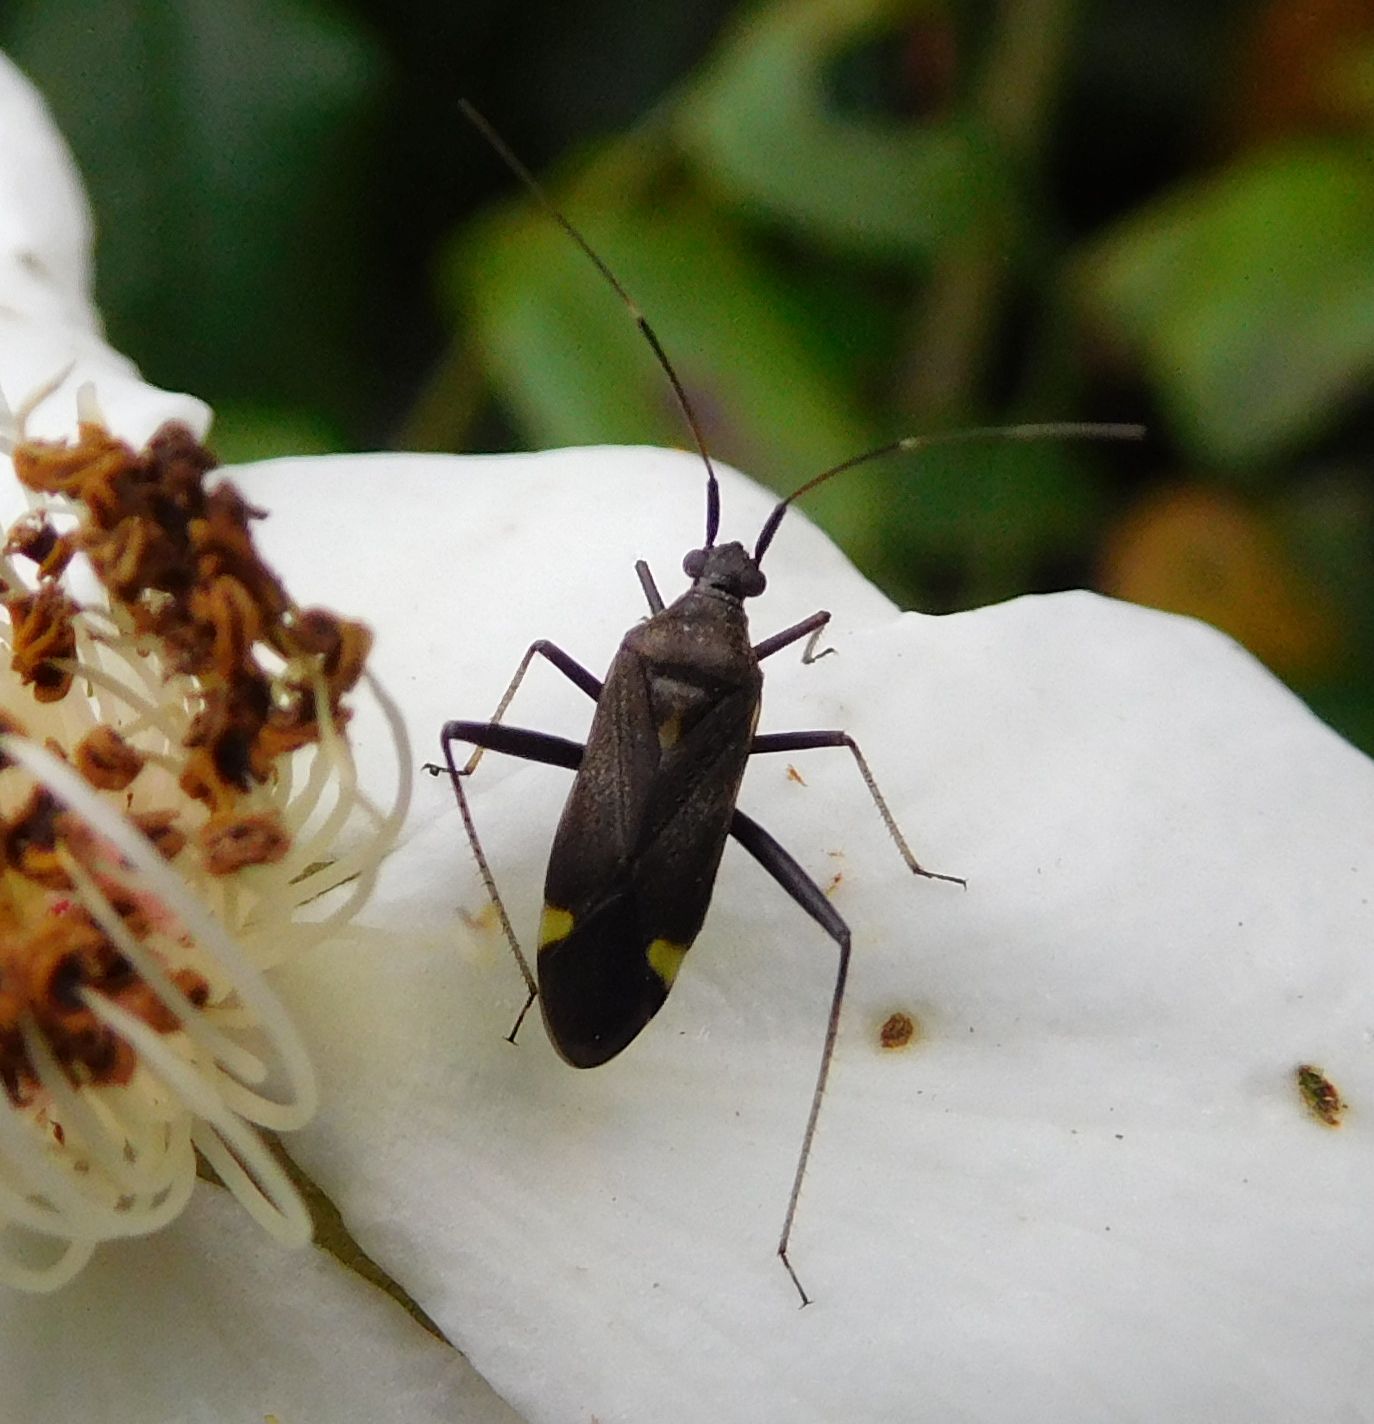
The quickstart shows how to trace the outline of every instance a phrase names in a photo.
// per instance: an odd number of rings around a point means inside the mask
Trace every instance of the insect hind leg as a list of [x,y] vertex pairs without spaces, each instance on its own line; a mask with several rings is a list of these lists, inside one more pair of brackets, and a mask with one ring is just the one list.
[[800,1298],[802,1307],[812,1303],[789,1257],[790,1237],[797,1211],[801,1188],[815,1136],[823,1096],[835,1049],[850,960],[851,931],[817,884],[795,860],[762,826],[736,809],[729,833],[836,943],[839,959],[819,1068],[792,1183],[777,1253]]
[[441,730],[441,746],[463,825],[489,899],[496,910],[501,926],[526,986],[527,997],[506,1039],[513,1043],[538,993],[537,984],[526,955],[521,948],[480,840],[463,784],[475,764],[475,757],[464,767],[459,767],[453,751],[455,743],[469,743],[479,750],[497,750],[526,760],[573,769],[580,764],[583,749],[580,744],[547,734],[506,726],[498,722],[484,723],[449,721]]

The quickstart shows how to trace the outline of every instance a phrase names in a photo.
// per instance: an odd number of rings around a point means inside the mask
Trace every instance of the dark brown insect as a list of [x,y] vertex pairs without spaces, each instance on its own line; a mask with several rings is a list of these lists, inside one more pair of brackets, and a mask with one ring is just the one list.
[[[441,731],[444,756],[477,863],[527,985],[528,996],[510,1038],[537,997],[549,1036],[558,1053],[573,1067],[594,1067],[621,1053],[661,1008],[705,919],[726,839],[739,843],[836,943],[839,959],[819,1065],[777,1251],[805,1306],[810,1300],[789,1259],[788,1245],[837,1036],[850,955],[850,931],[816,882],[769,833],[735,806],[748,757],[825,748],[847,749],[907,867],[916,875],[963,884],[962,879],[926,871],[910,851],[856,742],[842,729],[758,733],[763,660],[804,640],[803,662],[811,662],[830,615],[824,610],[753,644],[743,603],[765,590],[762,561],[790,504],[822,483],[872,458],[956,441],[1139,437],[1137,427],[1062,424],[983,429],[905,438],[837,464],[802,484],[773,508],[750,551],[739,542],[718,543],[720,502],[717,478],[690,403],[655,333],[612,272],[479,114],[464,102],[464,113],[620,296],[653,352],[677,398],[705,464],[706,540],[683,559],[689,587],[666,606],[646,562],[635,565],[650,615],[627,632],[603,681],[550,641],[535,642],[526,652],[491,721],[449,721]],[[461,787],[486,749],[577,772],[551,850],[534,973],[509,923]],[[507,726],[501,720],[533,658],[544,657],[597,704],[585,745],[537,731]],[[460,742],[477,748],[463,766],[453,752]]]

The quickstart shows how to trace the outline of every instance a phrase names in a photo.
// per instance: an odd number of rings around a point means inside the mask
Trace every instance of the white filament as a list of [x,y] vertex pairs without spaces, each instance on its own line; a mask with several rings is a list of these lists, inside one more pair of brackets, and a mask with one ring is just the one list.
[[94,793],[72,768],[44,748],[12,735],[0,736],[0,751],[21,765],[110,842],[136,870],[153,893],[209,953],[231,983],[239,999],[253,1012],[257,1025],[272,1046],[287,1090],[283,1107],[289,1106],[309,1117],[317,1104],[317,1088],[310,1059],[284,1008],[238,944],[188,889],[180,876],[166,864],[153,846],[110,804]]

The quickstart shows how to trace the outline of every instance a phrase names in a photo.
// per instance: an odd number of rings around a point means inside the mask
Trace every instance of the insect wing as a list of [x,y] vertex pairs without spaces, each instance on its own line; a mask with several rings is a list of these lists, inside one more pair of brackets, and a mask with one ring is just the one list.
[[626,640],[608,674],[579,772],[558,828],[548,868],[538,959],[540,1001],[550,1038],[562,1056],[576,1066],[595,1066],[620,1053],[660,1008],[705,917],[758,711],[757,681],[734,687],[692,688],[672,679],[671,686]]

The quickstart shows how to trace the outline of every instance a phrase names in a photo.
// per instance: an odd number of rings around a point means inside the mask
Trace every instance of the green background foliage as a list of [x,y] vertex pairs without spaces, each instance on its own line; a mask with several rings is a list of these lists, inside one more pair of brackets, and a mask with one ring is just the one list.
[[11,0],[0,14],[0,42],[43,88],[82,165],[97,216],[99,297],[113,340],[159,382],[196,391],[218,407],[217,444],[227,458],[384,445],[471,450],[605,442],[688,443],[669,390],[618,301],[458,115],[459,96],[476,101],[613,267],[654,324],[690,393],[714,453],[783,489],[895,435],[994,422],[1055,419],[1145,420],[1148,444],[961,448],[870,464],[822,489],[808,505],[870,574],[908,605],[937,611],[1080,584],[1207,618],[1241,639],[1346,734],[1374,749],[1374,399],[1374,0],[821,0],[541,3],[353,0]]

